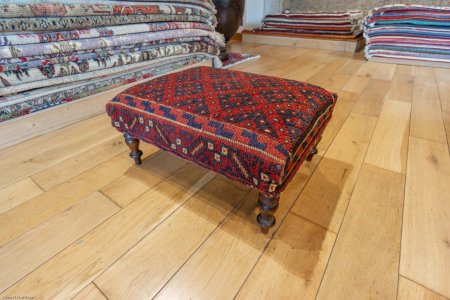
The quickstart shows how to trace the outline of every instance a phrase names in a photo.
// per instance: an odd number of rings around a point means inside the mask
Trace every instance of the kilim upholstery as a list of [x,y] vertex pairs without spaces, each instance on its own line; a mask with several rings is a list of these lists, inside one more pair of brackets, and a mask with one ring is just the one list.
[[204,67],[197,67],[157,78],[133,87],[116,96],[107,106],[107,111],[115,128],[133,138],[153,144],[166,151],[193,162],[256,189],[268,197],[275,197],[282,192],[299,167],[312,151],[331,117],[337,96],[319,87],[305,83],[249,73]]

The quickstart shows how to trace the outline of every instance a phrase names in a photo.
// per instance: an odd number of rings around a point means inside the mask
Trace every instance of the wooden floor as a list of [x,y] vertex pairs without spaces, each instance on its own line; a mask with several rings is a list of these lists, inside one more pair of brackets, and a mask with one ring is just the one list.
[[319,146],[320,152],[311,163],[304,164],[282,197],[277,226],[268,236],[260,235],[256,221],[256,192],[144,144],[145,163],[135,168],[119,133],[112,128],[105,114],[4,150],[0,154],[0,299],[12,299],[4,296],[47,299],[241,299],[450,299],[450,162],[449,151],[450,125],[450,70],[364,62],[360,54],[264,46],[244,46],[235,42],[231,50],[261,54],[261,58],[238,65],[234,69],[307,81],[323,86],[340,94],[334,116]]

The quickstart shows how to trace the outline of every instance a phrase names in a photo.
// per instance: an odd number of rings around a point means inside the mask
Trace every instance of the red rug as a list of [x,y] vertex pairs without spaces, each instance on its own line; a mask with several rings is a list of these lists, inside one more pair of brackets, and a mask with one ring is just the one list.
[[231,67],[249,60],[260,58],[260,56],[258,55],[249,54],[241,53],[229,53],[229,58],[227,61],[223,62],[223,68],[225,68],[226,69]]

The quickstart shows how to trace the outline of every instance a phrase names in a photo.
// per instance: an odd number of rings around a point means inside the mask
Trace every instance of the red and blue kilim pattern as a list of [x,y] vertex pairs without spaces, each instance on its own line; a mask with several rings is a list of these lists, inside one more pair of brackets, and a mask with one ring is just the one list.
[[157,146],[162,149],[259,190],[269,196],[281,192],[309,153],[330,119],[337,96],[317,86],[305,83],[248,73],[205,67],[198,67],[176,73],[169,74],[133,87],[121,93],[107,105],[107,112],[111,116],[113,125],[121,132],[127,132],[134,137]]

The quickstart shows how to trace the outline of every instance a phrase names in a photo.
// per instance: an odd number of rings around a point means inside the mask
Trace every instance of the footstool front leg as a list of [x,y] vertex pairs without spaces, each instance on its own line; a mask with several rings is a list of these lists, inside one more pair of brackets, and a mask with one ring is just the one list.
[[317,140],[317,141],[311,151],[309,155],[307,156],[306,161],[311,162],[314,156],[318,154],[318,151],[317,146],[320,142],[322,138],[323,137],[319,137]]
[[134,159],[136,165],[140,165],[142,163],[141,158],[141,157],[143,154],[143,153],[140,149],[139,151],[139,146],[140,140],[132,137],[131,135],[125,132],[124,135],[125,141],[131,151],[129,155],[130,157]]
[[260,210],[260,213],[257,217],[257,221],[261,228],[261,232],[264,234],[268,234],[270,228],[271,228],[275,225],[276,221],[274,214],[277,210],[279,205],[279,201],[280,195],[278,194],[272,197],[268,196],[264,194],[260,193],[258,202]]

